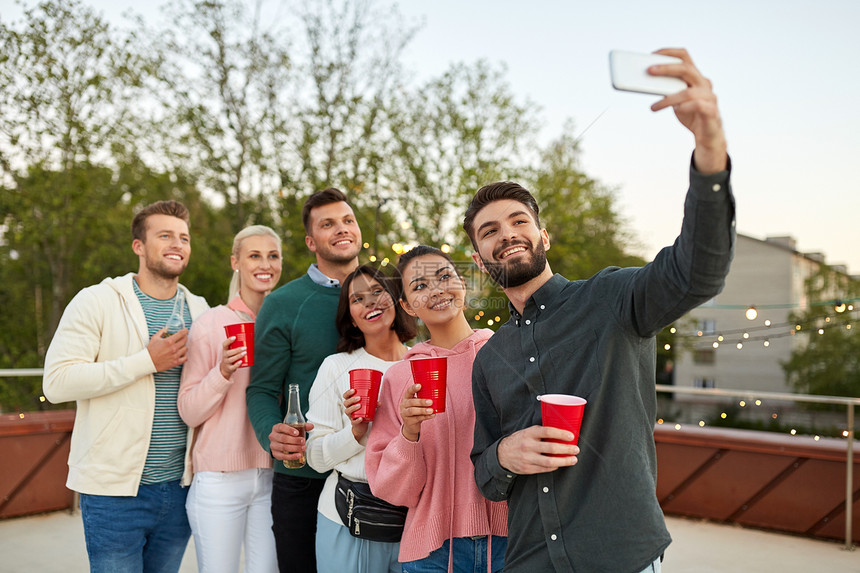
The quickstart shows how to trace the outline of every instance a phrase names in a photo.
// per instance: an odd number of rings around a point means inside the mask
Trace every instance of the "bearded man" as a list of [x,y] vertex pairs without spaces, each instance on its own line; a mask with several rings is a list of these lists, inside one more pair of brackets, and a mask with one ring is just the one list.
[[[188,263],[191,252],[188,209],[178,201],[159,201],[143,208],[132,220],[132,249],[139,259],[139,272],[104,280],[79,292],[66,307],[45,357],[44,396],[53,403],[78,401],[69,457],[68,488],[78,493],[91,572],[144,571],[178,571],[191,533],[184,504],[191,478],[191,431],[178,415],[177,398],[181,372],[187,353],[188,330],[192,320],[208,309],[208,303],[177,282]],[[181,308],[185,328],[169,335],[165,326],[175,308]]]
[[[474,262],[501,286],[510,301],[511,318],[478,352],[473,369],[473,393],[476,415],[472,456],[478,488],[489,500],[509,502],[509,535],[504,572],[569,571],[632,573],[660,571],[661,556],[671,541],[656,495],[656,453],[653,436],[656,407],[655,374],[655,336],[661,329],[721,291],[731,260],[735,235],[734,202],[729,183],[730,165],[721,121],[711,83],[701,75],[685,50],[667,49],[657,53],[679,57],[682,63],[651,67],[649,74],[682,78],[689,87],[652,105],[654,112],[671,106],[680,122],[693,133],[695,140],[682,232],[673,245],[662,250],[652,262],[640,268],[607,268],[588,280],[570,281],[552,272],[545,256],[551,241],[539,221],[537,204],[532,194],[514,182],[500,182],[480,188],[466,211],[464,226],[475,248]],[[572,432],[541,425],[539,394],[571,394],[587,399],[577,446],[548,440],[574,441]]]
[[[307,413],[309,392],[320,365],[327,356],[335,352],[339,336],[335,321],[342,281],[358,266],[358,255],[362,247],[361,233],[354,212],[341,190],[330,188],[312,194],[305,202],[302,213],[306,245],[316,258],[305,274],[275,290],[265,298],[256,320],[255,362],[246,396],[249,417],[262,447],[276,459],[272,495],[273,528],[280,571],[316,573],[315,545],[318,501],[327,474],[320,474],[309,466],[288,470],[281,461],[297,460],[305,453],[305,440],[296,429],[283,423],[289,384],[298,384],[303,414]],[[313,424],[307,423],[306,431],[312,430]]]

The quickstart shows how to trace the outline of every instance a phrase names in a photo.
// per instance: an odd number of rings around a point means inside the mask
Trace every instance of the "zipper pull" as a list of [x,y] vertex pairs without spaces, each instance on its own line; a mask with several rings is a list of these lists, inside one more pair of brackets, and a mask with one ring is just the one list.
[[360,522],[357,518],[354,520],[355,526],[355,533],[357,536],[360,535]]

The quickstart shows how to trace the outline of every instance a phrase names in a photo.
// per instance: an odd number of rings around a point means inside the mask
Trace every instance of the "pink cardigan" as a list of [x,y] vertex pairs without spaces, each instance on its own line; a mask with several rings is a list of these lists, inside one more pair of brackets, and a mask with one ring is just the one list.
[[[493,333],[489,329],[478,330],[450,350],[425,343],[418,344],[406,354],[403,361],[391,366],[384,376],[379,406],[368,439],[365,462],[368,481],[374,494],[392,503],[409,507],[398,560],[408,562],[424,558],[450,538],[484,535],[507,536],[507,503],[491,502],[482,497],[474,481],[474,470],[470,459],[475,418],[471,387],[472,364],[478,350]],[[402,395],[413,380],[408,358],[430,356],[448,356],[446,411],[422,423],[418,442],[410,442],[402,436],[399,406]]]
[[244,394],[250,379],[250,368],[239,368],[228,381],[220,373],[222,343],[227,338],[223,326],[244,321],[235,311],[241,311],[253,317],[253,313],[237,294],[226,306],[221,305],[211,309],[194,320],[189,334],[188,359],[183,368],[178,396],[178,410],[185,423],[196,429],[192,457],[193,471],[235,471],[256,468],[272,468],[272,458],[259,444],[248,418]]

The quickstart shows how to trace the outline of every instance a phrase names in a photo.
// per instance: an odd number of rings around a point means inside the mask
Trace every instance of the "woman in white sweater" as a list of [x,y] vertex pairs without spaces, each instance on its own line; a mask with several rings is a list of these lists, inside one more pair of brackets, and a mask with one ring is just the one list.
[[339,474],[354,482],[367,483],[364,465],[365,445],[372,423],[361,418],[353,419],[352,414],[359,409],[359,399],[350,388],[349,371],[355,369],[371,369],[383,372],[402,358],[408,348],[403,344],[416,336],[416,323],[396,302],[399,298],[399,281],[393,281],[373,267],[362,265],[347,277],[342,286],[336,321],[340,336],[337,353],[326,358],[320,367],[310,392],[307,418],[313,425],[307,444],[307,457],[309,465],[319,472],[334,470],[327,479],[319,500],[317,531],[317,569],[319,573],[340,573],[344,571],[362,573],[401,572],[397,559],[399,543],[368,540],[352,536],[336,509],[335,498]]

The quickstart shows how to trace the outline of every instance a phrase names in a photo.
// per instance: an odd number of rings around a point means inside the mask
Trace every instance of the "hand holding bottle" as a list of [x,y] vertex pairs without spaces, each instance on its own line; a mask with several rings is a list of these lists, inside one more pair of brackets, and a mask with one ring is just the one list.
[[306,432],[313,428],[313,424],[306,422],[301,408],[298,384],[289,384],[289,395],[287,412],[283,424],[276,424],[269,437],[271,454],[276,458],[283,461],[285,467],[292,469],[302,468],[306,462]]
[[151,338],[147,346],[147,349],[157,372],[162,372],[185,363],[187,359],[187,349],[188,329],[179,330],[176,334],[165,337],[166,327],[156,332]]

